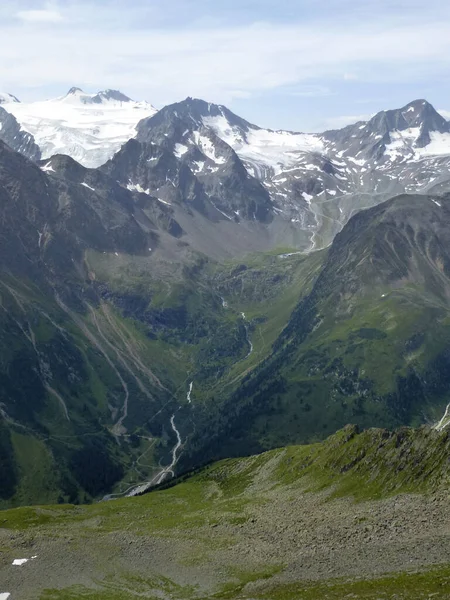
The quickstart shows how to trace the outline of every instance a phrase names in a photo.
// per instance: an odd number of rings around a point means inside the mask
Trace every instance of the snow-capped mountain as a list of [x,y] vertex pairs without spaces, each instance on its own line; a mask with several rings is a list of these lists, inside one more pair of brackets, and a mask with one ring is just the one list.
[[7,93],[0,93],[0,104],[14,103],[18,103],[20,102],[17,97],[11,94]]
[[44,158],[60,153],[67,154],[85,166],[95,167],[104,163],[129,139],[135,135],[135,127],[140,120],[155,113],[156,109],[147,102],[135,102],[117,90],[106,90],[90,95],[77,88],[71,88],[65,96],[50,100],[27,103],[20,102],[14,97],[8,94],[0,94],[0,101],[4,109],[15,117],[24,131],[32,135]]
[[[65,96],[50,101],[25,104],[10,100],[2,106],[14,115],[29,139],[23,141],[10,134],[6,142],[25,153],[33,138],[45,158],[57,153],[68,154],[86,166],[99,166],[128,189],[144,192],[173,207],[185,231],[194,226],[190,217],[200,214],[208,222],[196,223],[194,228],[204,236],[210,222],[216,223],[211,239],[217,241],[217,222],[228,231],[222,241],[222,248],[241,244],[242,228],[246,226],[246,242],[253,251],[278,245],[293,246],[305,251],[327,246],[353,214],[401,193],[438,193],[450,190],[450,124],[425,100],[416,100],[399,109],[380,112],[368,121],[354,124],[339,130],[313,134],[269,130],[253,125],[222,106],[191,98],[156,111],[151,105],[132,101],[120,92],[112,90],[89,94],[73,87]],[[211,243],[198,248],[210,253]]]
[[[400,109],[378,113],[370,121],[321,134],[307,134],[264,129],[251,124],[229,111],[226,107],[189,98],[184,101],[164,108],[155,115],[138,123],[136,139],[140,146],[124,147],[107,168],[125,185],[137,186],[169,203],[184,201],[212,204],[226,220],[241,223],[243,219],[269,223],[271,244],[287,242],[307,251],[326,246],[355,212],[374,205],[403,192],[433,192],[437,183],[443,191],[450,186],[450,125],[426,100],[417,100]],[[189,191],[182,191],[189,181]]]

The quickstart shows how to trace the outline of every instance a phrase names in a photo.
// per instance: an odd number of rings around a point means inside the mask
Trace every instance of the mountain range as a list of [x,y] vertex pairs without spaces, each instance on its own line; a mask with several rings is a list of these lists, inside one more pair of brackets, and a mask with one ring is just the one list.
[[[214,244],[203,243],[199,250],[223,255],[250,250],[265,250],[282,245],[309,251],[328,246],[350,217],[362,208],[367,208],[402,193],[440,193],[449,190],[450,125],[426,100],[416,100],[399,109],[380,112],[366,122],[357,123],[336,131],[312,134],[268,130],[255,126],[234,114],[225,107],[190,98],[157,111],[149,103],[133,101],[115,89],[89,94],[73,87],[65,96],[44,102],[20,103],[14,96],[2,94],[2,107],[16,119],[20,126],[4,123],[2,138],[13,147],[33,159],[48,158],[57,153],[66,154],[88,167],[102,167],[108,171],[117,171],[122,185],[133,186],[174,205],[175,212],[182,203],[181,220],[185,219],[184,204],[195,202],[195,209],[207,222],[192,225],[209,230],[209,220],[230,221],[219,226],[227,231],[224,240],[213,231]],[[246,246],[240,243],[243,226],[246,231]],[[12,119],[2,113],[3,122]],[[110,158],[114,163],[104,165]]]
[[65,97],[23,106],[16,98],[2,94],[0,141],[0,430],[0,506],[43,502],[80,502],[114,494],[138,494],[178,473],[213,459],[256,452],[291,443],[316,442],[351,421],[363,427],[415,425],[440,421],[448,402],[450,327],[448,308],[450,268],[448,170],[450,158],[450,125],[425,100],[417,100],[398,110],[381,112],[369,121],[317,135],[262,129],[235,115],[225,107],[190,98],[156,111],[148,103],[136,103],[113,89],[91,95],[73,87]]

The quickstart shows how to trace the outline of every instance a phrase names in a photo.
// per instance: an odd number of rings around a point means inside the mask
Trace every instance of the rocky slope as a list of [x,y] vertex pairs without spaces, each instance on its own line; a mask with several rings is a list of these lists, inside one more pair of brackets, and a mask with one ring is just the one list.
[[[345,598],[416,600],[433,597],[442,600],[448,598],[450,538],[447,515],[449,508],[449,435],[426,429],[389,431],[372,429],[361,434],[351,425],[320,444],[277,449],[266,454],[214,464],[170,488],[139,497],[79,507],[64,506],[24,508],[2,512],[0,524],[0,590],[14,598],[52,600],[72,598],[104,599],[140,598],[317,599],[341,600]],[[21,566],[13,565],[14,560],[25,560]]]
[[[170,425],[170,409],[177,400],[161,380],[167,376],[162,362],[153,372],[151,365],[152,345],[146,343],[146,330],[133,332],[108,302],[108,289],[95,279],[95,272],[89,267],[89,257],[109,260],[118,267],[125,256],[139,264],[163,246],[167,254],[178,245],[177,226],[168,208],[157,201],[126,190],[102,174],[82,167],[66,156],[54,157],[38,166],[0,143],[0,200],[1,228],[0,245],[1,331],[0,340],[1,436],[0,467],[3,484],[0,490],[1,501],[21,503],[35,496],[45,501],[95,495],[108,490],[124,473],[124,461],[132,460],[133,453],[148,451],[164,433],[167,446],[175,435]],[[151,434],[137,438],[124,437],[128,427],[134,430],[152,416]],[[187,265],[192,260],[181,251]]]

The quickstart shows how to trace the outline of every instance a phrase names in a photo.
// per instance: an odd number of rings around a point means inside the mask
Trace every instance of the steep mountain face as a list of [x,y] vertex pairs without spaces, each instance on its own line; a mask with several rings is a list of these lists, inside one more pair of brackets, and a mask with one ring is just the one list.
[[65,96],[40,102],[22,103],[7,95],[2,95],[4,109],[15,117],[24,131],[33,136],[40,149],[43,158],[48,158],[55,154],[66,154],[88,167],[95,167],[104,163],[127,141],[135,135],[135,127],[140,120],[155,113],[156,109],[146,102],[135,102],[117,90],[107,90],[92,94],[84,93],[81,89],[73,87]]
[[[272,355],[257,366],[243,381],[239,389],[224,400],[218,419],[227,414],[228,423],[210,446],[211,456],[269,447],[301,438],[314,440],[348,422],[356,422],[365,427],[436,422],[441,418],[448,402],[450,334],[448,302],[450,295],[450,197],[432,197],[403,195],[353,217],[334,241],[311,291],[299,303],[274,345]],[[199,430],[188,452],[205,441]],[[196,454],[185,459],[197,461]]]
[[[56,156],[38,166],[0,142],[0,292],[1,296],[0,375],[0,478],[5,483],[0,490],[0,503],[23,503],[37,498],[44,502],[75,501],[104,493],[127,472],[123,465],[145,451],[150,462],[152,452],[163,457],[175,434],[170,424],[171,410],[180,403],[168,386],[175,388],[180,367],[169,369],[175,361],[170,356],[153,367],[151,356],[160,353],[160,343],[146,337],[152,335],[148,325],[134,331],[110,301],[113,291],[95,275],[106,261],[117,278],[122,267],[130,269],[137,280],[152,254],[174,254],[178,243],[177,227],[170,210],[155,199],[128,191],[98,171],[85,169],[66,156]],[[178,254],[187,266],[193,261],[182,247]],[[153,447],[160,438],[165,439],[160,453]],[[168,268],[161,261],[160,268],[165,270],[166,281],[170,281]],[[154,477],[162,476],[155,457]],[[146,435],[141,427],[150,418]]]
[[153,117],[142,121],[138,126],[136,140],[130,140],[101,170],[129,189],[137,189],[157,197],[163,202],[172,206],[190,244],[207,255],[217,257],[267,249],[276,245],[293,243],[292,236],[295,232],[292,227],[290,234],[274,209],[270,194],[258,179],[249,174],[243,162],[230,146],[202,123],[206,116],[222,110],[241,127],[250,126],[224,109],[196,100],[189,99],[184,102],[164,108]]
[[7,144],[14,150],[33,160],[39,160],[41,156],[41,152],[32,135],[23,130],[13,115],[6,111],[0,105],[0,139]]
[[[264,239],[268,247],[281,243],[307,251],[327,246],[353,214],[403,192],[425,192],[432,188],[444,192],[449,184],[448,169],[450,158],[450,125],[424,100],[416,100],[401,109],[378,113],[368,123],[359,123],[337,131],[330,131],[323,134],[306,134],[265,130],[249,123],[222,106],[190,98],[184,101],[164,108],[156,115],[139,123],[136,138],[143,146],[140,151],[148,160],[146,173],[137,173],[132,163],[128,171],[119,166],[118,178],[123,184],[138,185],[170,201],[173,171],[186,166],[202,186],[189,187],[189,194],[181,193],[191,203],[195,196],[202,204],[206,195],[228,220],[253,219],[266,224]],[[114,173],[114,163],[134,162],[123,158],[107,166],[108,173]],[[148,175],[158,170],[158,177]],[[164,151],[165,160],[158,162]],[[134,146],[130,153],[137,153]]]

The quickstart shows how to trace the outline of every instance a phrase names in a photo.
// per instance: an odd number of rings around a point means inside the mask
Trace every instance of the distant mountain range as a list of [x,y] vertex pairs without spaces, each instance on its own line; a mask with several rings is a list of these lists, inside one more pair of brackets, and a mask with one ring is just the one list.
[[[98,167],[113,159],[104,168],[125,186],[133,186],[177,207],[188,203],[208,218],[228,221],[226,239],[219,237],[216,252],[227,253],[245,250],[263,250],[284,244],[305,251],[326,247],[351,216],[361,209],[373,206],[400,193],[438,193],[450,190],[450,125],[426,100],[416,100],[399,109],[380,112],[370,120],[320,134],[305,134],[286,131],[273,131],[255,126],[234,114],[225,107],[190,98],[157,111],[149,103],[133,101],[119,91],[108,90],[89,95],[73,87],[65,96],[43,102],[21,103],[13,96],[2,93],[0,121],[3,125],[0,136],[12,147],[31,158],[49,158],[55,154],[66,154],[87,167]],[[245,248],[237,241],[241,236],[242,226],[247,228]],[[210,251],[208,244],[202,244],[200,250]],[[6,113],[15,116],[16,123]]]

